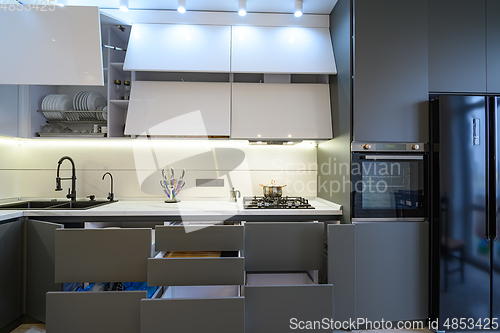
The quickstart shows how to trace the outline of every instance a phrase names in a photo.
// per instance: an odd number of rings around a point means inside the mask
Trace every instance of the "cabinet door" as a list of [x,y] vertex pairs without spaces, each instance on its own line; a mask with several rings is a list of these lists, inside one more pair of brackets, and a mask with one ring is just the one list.
[[21,315],[22,286],[21,269],[21,221],[9,222],[11,223],[0,224],[0,266],[1,270],[0,277],[0,328],[5,326],[17,318]]
[[279,27],[232,26],[231,72],[236,73],[278,73],[337,74],[330,34],[327,28]]
[[383,319],[388,321],[428,319],[428,238],[429,226],[428,222],[371,222],[355,224],[356,262],[356,317],[374,321]]
[[325,139],[332,138],[332,129],[329,86],[325,84],[267,84],[245,83],[234,83],[232,87],[232,130],[231,137],[239,139],[254,139],[258,140],[265,139],[291,140],[302,139]]
[[434,92],[486,92],[486,16],[485,0],[431,0],[429,4],[429,91]]
[[354,76],[353,131],[355,141],[378,141],[415,142],[428,141],[428,61],[427,2],[418,0],[411,1],[389,0],[356,0],[354,10],[355,19],[354,38]]
[[500,15],[500,2],[496,0],[486,0],[486,20],[487,24],[486,28],[487,38],[487,93],[500,93],[500,20],[497,19]]
[[19,96],[18,91],[19,87],[16,85],[0,85],[0,119],[3,119],[0,123],[0,135],[7,136],[11,136],[15,137],[18,136],[18,102]]
[[50,291],[58,291],[62,290],[62,284],[55,282],[55,237],[56,229],[63,228],[64,225],[33,220],[27,220],[27,259],[26,288],[27,306],[26,311],[28,315],[40,321],[45,322],[46,316],[46,293]]
[[124,70],[131,71],[170,71],[209,72],[230,72],[230,66],[231,26],[199,25],[158,24],[133,24],[124,65]]
[[230,136],[230,83],[176,82],[163,82],[135,81],[132,87],[131,98],[129,105],[125,130],[125,135],[155,135],[178,136]]
[[9,52],[0,52],[0,84],[31,84],[54,85],[104,85],[103,78],[99,10],[97,6],[39,6],[39,10],[32,9],[27,11],[25,6],[17,4],[14,11],[10,10],[0,10],[0,31],[5,31],[0,42],[1,49]]

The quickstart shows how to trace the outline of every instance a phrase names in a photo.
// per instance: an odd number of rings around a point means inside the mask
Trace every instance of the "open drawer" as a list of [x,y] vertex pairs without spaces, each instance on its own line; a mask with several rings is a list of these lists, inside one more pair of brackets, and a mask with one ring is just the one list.
[[111,332],[130,333],[135,333],[140,332],[140,303],[147,295],[146,291],[110,291],[106,292],[49,292],[46,296],[46,304],[47,308],[46,321],[47,332],[56,333],[107,333]]
[[192,257],[168,257],[172,252],[161,251],[155,258],[148,259],[147,264],[147,281],[149,286],[190,286],[213,285],[244,285],[244,259],[239,251],[220,251],[220,257],[204,257],[205,253],[199,252],[195,252],[187,253]]
[[244,234],[244,225],[209,225],[201,223],[185,223],[185,225],[156,226],[155,230],[156,236],[156,250],[161,251],[236,251],[243,250]]
[[[246,284],[244,289],[245,299],[245,333],[272,333],[295,332],[292,317],[298,321],[321,321],[325,318],[329,320],[333,318],[333,285],[325,284],[315,284],[307,272],[302,273],[263,273],[247,274]],[[308,330],[308,332],[331,332],[331,330]]]
[[158,293],[157,298],[151,299],[143,299],[140,306],[141,326],[141,333],[173,332],[178,333],[191,333],[195,332],[214,333],[244,333],[244,298],[240,296],[240,286],[171,286],[163,288],[163,293]]
[[151,254],[151,228],[129,228],[127,229],[57,229],[55,235],[55,282],[60,283],[85,282],[142,282],[147,280],[147,260]]

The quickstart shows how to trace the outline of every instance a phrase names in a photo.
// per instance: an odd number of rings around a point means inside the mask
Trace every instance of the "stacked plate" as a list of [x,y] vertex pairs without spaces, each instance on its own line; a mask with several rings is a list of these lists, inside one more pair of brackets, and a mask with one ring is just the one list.
[[42,101],[41,108],[45,117],[50,120],[64,120],[64,115],[60,112],[47,112],[50,111],[66,111],[71,109],[72,105],[72,101],[70,95],[60,94],[50,94],[45,97]]
[[73,99],[73,106],[74,110],[79,111],[96,111],[98,107],[104,107],[106,104],[106,100],[103,95],[98,92],[85,91],[81,91],[76,94]]

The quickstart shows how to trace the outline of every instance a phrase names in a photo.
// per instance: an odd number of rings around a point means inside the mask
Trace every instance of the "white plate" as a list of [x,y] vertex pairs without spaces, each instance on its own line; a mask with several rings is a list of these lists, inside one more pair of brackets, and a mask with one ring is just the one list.
[[49,110],[50,111],[51,104],[51,100],[52,100],[54,96],[53,95],[49,95],[47,98],[47,100],[45,104],[45,110]]
[[77,100],[77,110],[80,111],[81,111],[81,101],[83,96],[85,92],[83,91],[79,93]]
[[81,110],[86,111],[88,111],[87,106],[87,98],[90,92],[85,92],[82,97],[81,102]]
[[90,92],[88,96],[87,97],[87,109],[91,111],[96,111],[98,107],[105,106],[106,104],[106,100],[102,94],[98,92]]
[[50,103],[49,108],[52,112],[53,111],[57,108],[55,108],[56,101],[58,97],[58,95],[53,95],[51,99],[50,98]]
[[73,106],[75,110],[79,110],[79,100],[82,93],[82,91],[78,92],[75,96],[73,100]]
[[56,104],[56,110],[64,111],[68,111],[71,110],[72,106],[72,101],[70,96],[68,95],[61,94],[58,98]]

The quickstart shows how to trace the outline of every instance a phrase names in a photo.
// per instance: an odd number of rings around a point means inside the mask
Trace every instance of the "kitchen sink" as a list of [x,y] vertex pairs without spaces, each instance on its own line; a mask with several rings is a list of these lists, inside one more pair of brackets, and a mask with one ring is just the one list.
[[63,204],[60,204],[56,206],[50,207],[47,209],[77,209],[75,210],[82,209],[86,209],[103,206],[107,204],[112,203],[111,201],[75,201],[73,202],[67,202]]
[[65,209],[72,209],[79,210],[88,209],[105,205],[113,202],[110,201],[79,201],[71,202],[49,201],[27,201],[25,202],[17,202],[8,204],[0,205],[0,210],[14,210],[18,209],[29,210],[42,210]]

